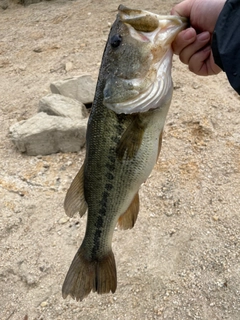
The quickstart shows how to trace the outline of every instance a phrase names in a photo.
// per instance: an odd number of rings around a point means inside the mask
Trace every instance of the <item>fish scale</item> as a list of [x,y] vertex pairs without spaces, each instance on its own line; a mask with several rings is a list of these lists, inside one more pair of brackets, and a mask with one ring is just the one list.
[[[97,114],[103,119],[107,118],[103,110],[105,110],[112,115],[111,121],[116,133],[114,136],[106,134],[106,127],[103,121],[98,121],[98,117],[96,117],[97,126],[91,125],[91,132],[92,136],[96,137],[96,133],[101,136],[107,136],[103,139],[104,145],[99,144],[99,138],[93,139],[90,146],[87,145],[86,160],[93,171],[95,172],[99,170],[100,174],[97,189],[96,186],[96,176],[94,175],[86,169],[84,177],[85,181],[85,197],[88,204],[89,202],[88,213],[89,218],[87,230],[89,230],[89,234],[94,229],[100,216],[102,224],[97,227],[104,230],[101,239],[105,240],[104,233],[108,234],[110,229],[115,228],[116,222],[119,215],[119,210],[125,211],[122,205],[122,202],[119,196],[121,192],[122,198],[126,198],[124,192],[126,190],[127,185],[122,184],[123,192],[119,187],[114,189],[114,185],[119,185],[119,181],[124,181],[126,176],[126,172],[128,169],[123,161],[119,161],[116,157],[116,150],[120,140],[122,132],[124,131],[123,123],[119,123],[117,118],[114,112],[102,108],[102,112]],[[99,246],[95,245],[93,249],[96,253],[101,254],[99,239],[93,243]],[[104,147],[104,152],[100,155],[95,153],[96,144],[100,150]],[[103,190],[102,192],[98,192],[92,193],[90,190],[94,185],[94,189]],[[104,159],[103,168],[99,168],[100,159]],[[95,111],[92,110],[91,118],[95,119]],[[106,216],[106,212],[111,210],[111,216]],[[113,228],[109,223],[108,218],[114,226]],[[125,125],[126,126],[129,121],[127,118]],[[97,239],[96,233],[93,238]],[[130,182],[128,179],[127,181],[128,185]],[[107,162],[104,161],[106,156]],[[106,226],[103,227],[104,221]],[[117,123],[113,123],[114,119]],[[92,211],[96,214],[91,214]],[[128,202],[125,207],[129,205]],[[102,124],[100,128],[100,123]]]

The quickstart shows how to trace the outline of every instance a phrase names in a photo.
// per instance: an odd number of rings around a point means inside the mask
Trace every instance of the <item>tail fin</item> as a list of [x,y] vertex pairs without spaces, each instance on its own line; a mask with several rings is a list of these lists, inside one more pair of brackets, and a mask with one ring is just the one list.
[[101,259],[90,261],[86,258],[84,254],[84,250],[80,247],[73,260],[65,279],[62,289],[62,295],[64,299],[69,295],[74,299],[78,301],[84,299],[91,291],[96,292],[99,294],[109,293],[110,291],[113,293],[115,292],[117,285],[117,277],[115,261],[114,255],[112,251],[111,251]]

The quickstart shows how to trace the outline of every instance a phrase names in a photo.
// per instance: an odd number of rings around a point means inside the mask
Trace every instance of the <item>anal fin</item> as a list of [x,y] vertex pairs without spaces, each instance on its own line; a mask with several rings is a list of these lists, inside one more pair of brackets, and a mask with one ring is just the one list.
[[126,211],[120,216],[118,220],[118,224],[119,228],[124,230],[133,228],[134,225],[137,219],[138,214],[139,210],[139,196],[137,192],[130,205]]
[[64,202],[64,207],[66,214],[70,217],[71,217],[77,212],[79,212],[81,218],[83,216],[87,209],[87,204],[85,200],[84,191],[84,163],[81,168],[75,177],[70,186],[70,187],[67,192]]

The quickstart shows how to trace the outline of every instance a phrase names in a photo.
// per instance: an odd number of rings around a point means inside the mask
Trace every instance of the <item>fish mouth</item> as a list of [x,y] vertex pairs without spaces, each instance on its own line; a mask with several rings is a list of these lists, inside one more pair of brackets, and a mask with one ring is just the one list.
[[118,10],[118,15],[123,23],[129,24],[131,26],[138,32],[148,33],[148,38],[152,40],[160,33],[162,34],[165,33],[165,35],[161,37],[161,41],[165,38],[167,40],[166,44],[171,43],[179,32],[187,27],[188,19],[185,17],[173,15],[160,15],[152,13],[148,11],[128,8],[123,5],[119,5]]
[[121,81],[125,83],[126,88],[130,87],[134,95],[128,94],[126,99],[124,99],[124,93],[119,100],[106,96],[104,100],[104,105],[117,113],[122,113],[129,114],[139,112],[145,112],[151,109],[155,109],[159,107],[163,99],[170,99],[172,86],[171,74],[172,56],[171,44],[179,32],[187,27],[188,21],[185,17],[169,15],[159,15],[144,10],[132,9],[120,5],[118,9],[118,16],[121,22],[127,26],[130,36],[140,42],[145,42],[149,44],[149,56],[152,61],[151,66],[147,73],[142,77],[139,75],[132,79],[126,79],[122,78]]

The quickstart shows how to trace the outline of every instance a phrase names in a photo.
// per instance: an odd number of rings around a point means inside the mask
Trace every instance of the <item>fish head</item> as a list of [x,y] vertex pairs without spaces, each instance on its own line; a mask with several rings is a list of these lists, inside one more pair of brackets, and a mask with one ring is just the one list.
[[171,45],[177,34],[187,26],[186,18],[168,15],[158,15],[147,11],[130,9],[122,5],[119,5],[117,17],[111,29],[104,53],[100,72],[104,78],[103,101],[104,106],[118,113],[122,113],[129,114],[139,112],[145,112],[149,110],[157,108],[161,105],[163,98],[169,98],[172,87],[171,72],[172,54]]

